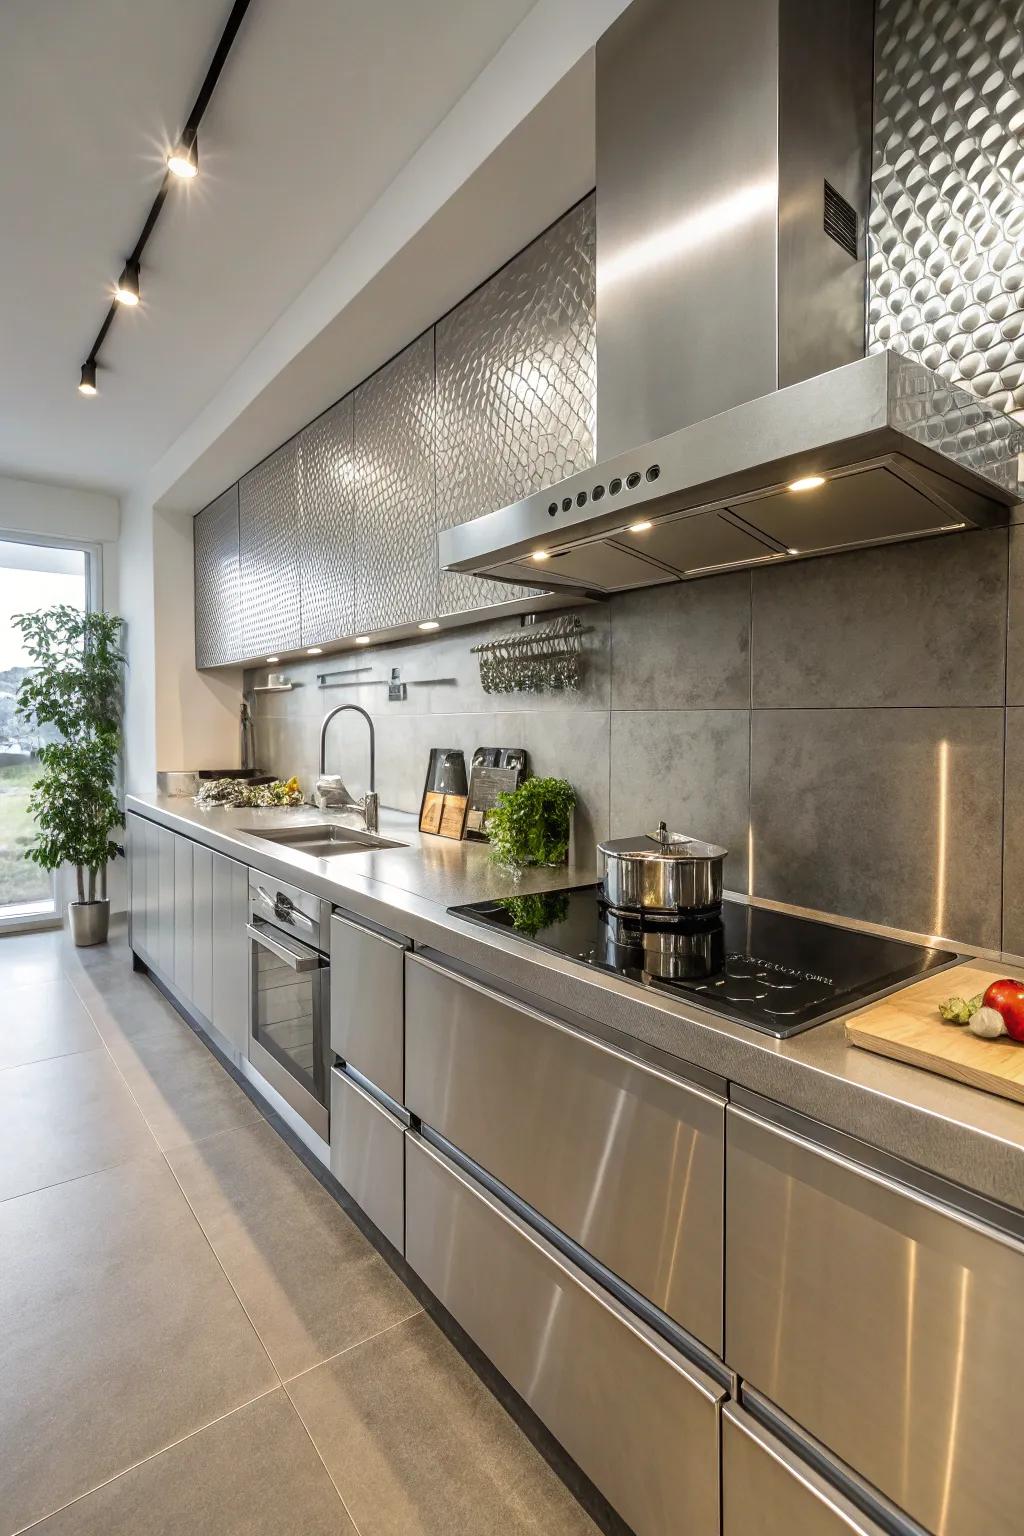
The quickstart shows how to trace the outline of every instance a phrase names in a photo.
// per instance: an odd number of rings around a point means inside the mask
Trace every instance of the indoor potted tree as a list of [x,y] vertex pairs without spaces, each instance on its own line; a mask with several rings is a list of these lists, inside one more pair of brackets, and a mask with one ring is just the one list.
[[71,933],[76,946],[104,943],[108,935],[109,915],[106,875],[108,861],[124,851],[111,834],[125,825],[116,790],[122,740],[121,728],[123,655],[120,648],[123,620],[115,615],[61,605],[13,617],[34,668],[19,684],[17,713],[51,735],[38,751],[42,772],[33,786],[29,807],[38,827],[36,840],[25,856],[51,872],[71,863],[76,869],[77,900],[69,903]]

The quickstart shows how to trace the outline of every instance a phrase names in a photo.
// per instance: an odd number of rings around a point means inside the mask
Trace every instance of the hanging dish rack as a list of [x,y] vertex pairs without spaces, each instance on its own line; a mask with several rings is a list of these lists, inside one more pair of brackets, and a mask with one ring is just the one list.
[[567,615],[473,647],[471,653],[479,657],[481,685],[486,693],[565,691],[576,691],[581,686],[584,660],[582,638],[588,631],[577,614]]

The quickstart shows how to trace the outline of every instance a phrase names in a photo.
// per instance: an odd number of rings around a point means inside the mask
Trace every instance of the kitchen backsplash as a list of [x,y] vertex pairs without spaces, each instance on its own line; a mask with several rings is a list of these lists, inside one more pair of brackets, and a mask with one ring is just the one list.
[[[672,827],[730,847],[725,884],[763,898],[1024,954],[1024,618],[1024,510],[1013,530],[976,532],[626,594],[583,609],[587,672],[579,694],[486,695],[470,647],[518,620],[450,631],[424,640],[288,664],[294,692],[256,695],[256,738],[260,764],[278,773],[298,773],[308,791],[315,781],[320,720],[337,703],[359,703],[376,721],[378,786],[384,805],[418,811],[429,747],[525,746],[534,772],[570,778],[580,798],[575,833],[580,855],[601,835],[644,831],[663,817]],[[352,714],[332,724],[327,762],[361,792],[367,781],[366,726]],[[369,667],[358,686],[320,690],[316,673]],[[409,686],[405,703],[388,703],[386,684],[393,666]],[[267,675],[253,670],[248,687]]]

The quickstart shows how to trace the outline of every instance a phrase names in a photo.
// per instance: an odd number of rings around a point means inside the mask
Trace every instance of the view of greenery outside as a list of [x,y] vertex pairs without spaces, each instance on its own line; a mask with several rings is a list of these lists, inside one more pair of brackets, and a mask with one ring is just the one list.
[[34,825],[27,808],[30,789],[38,770],[37,765],[32,763],[0,767],[0,907],[46,900],[50,894],[50,877],[41,869],[24,858],[24,850],[31,842]]

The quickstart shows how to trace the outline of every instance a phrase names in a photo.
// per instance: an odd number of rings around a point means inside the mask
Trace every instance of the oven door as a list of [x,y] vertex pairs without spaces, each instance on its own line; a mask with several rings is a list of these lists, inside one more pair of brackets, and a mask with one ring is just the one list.
[[250,972],[249,1015],[249,1061],[325,1142],[329,1139],[329,966],[325,957],[299,940],[254,916],[248,925]]

